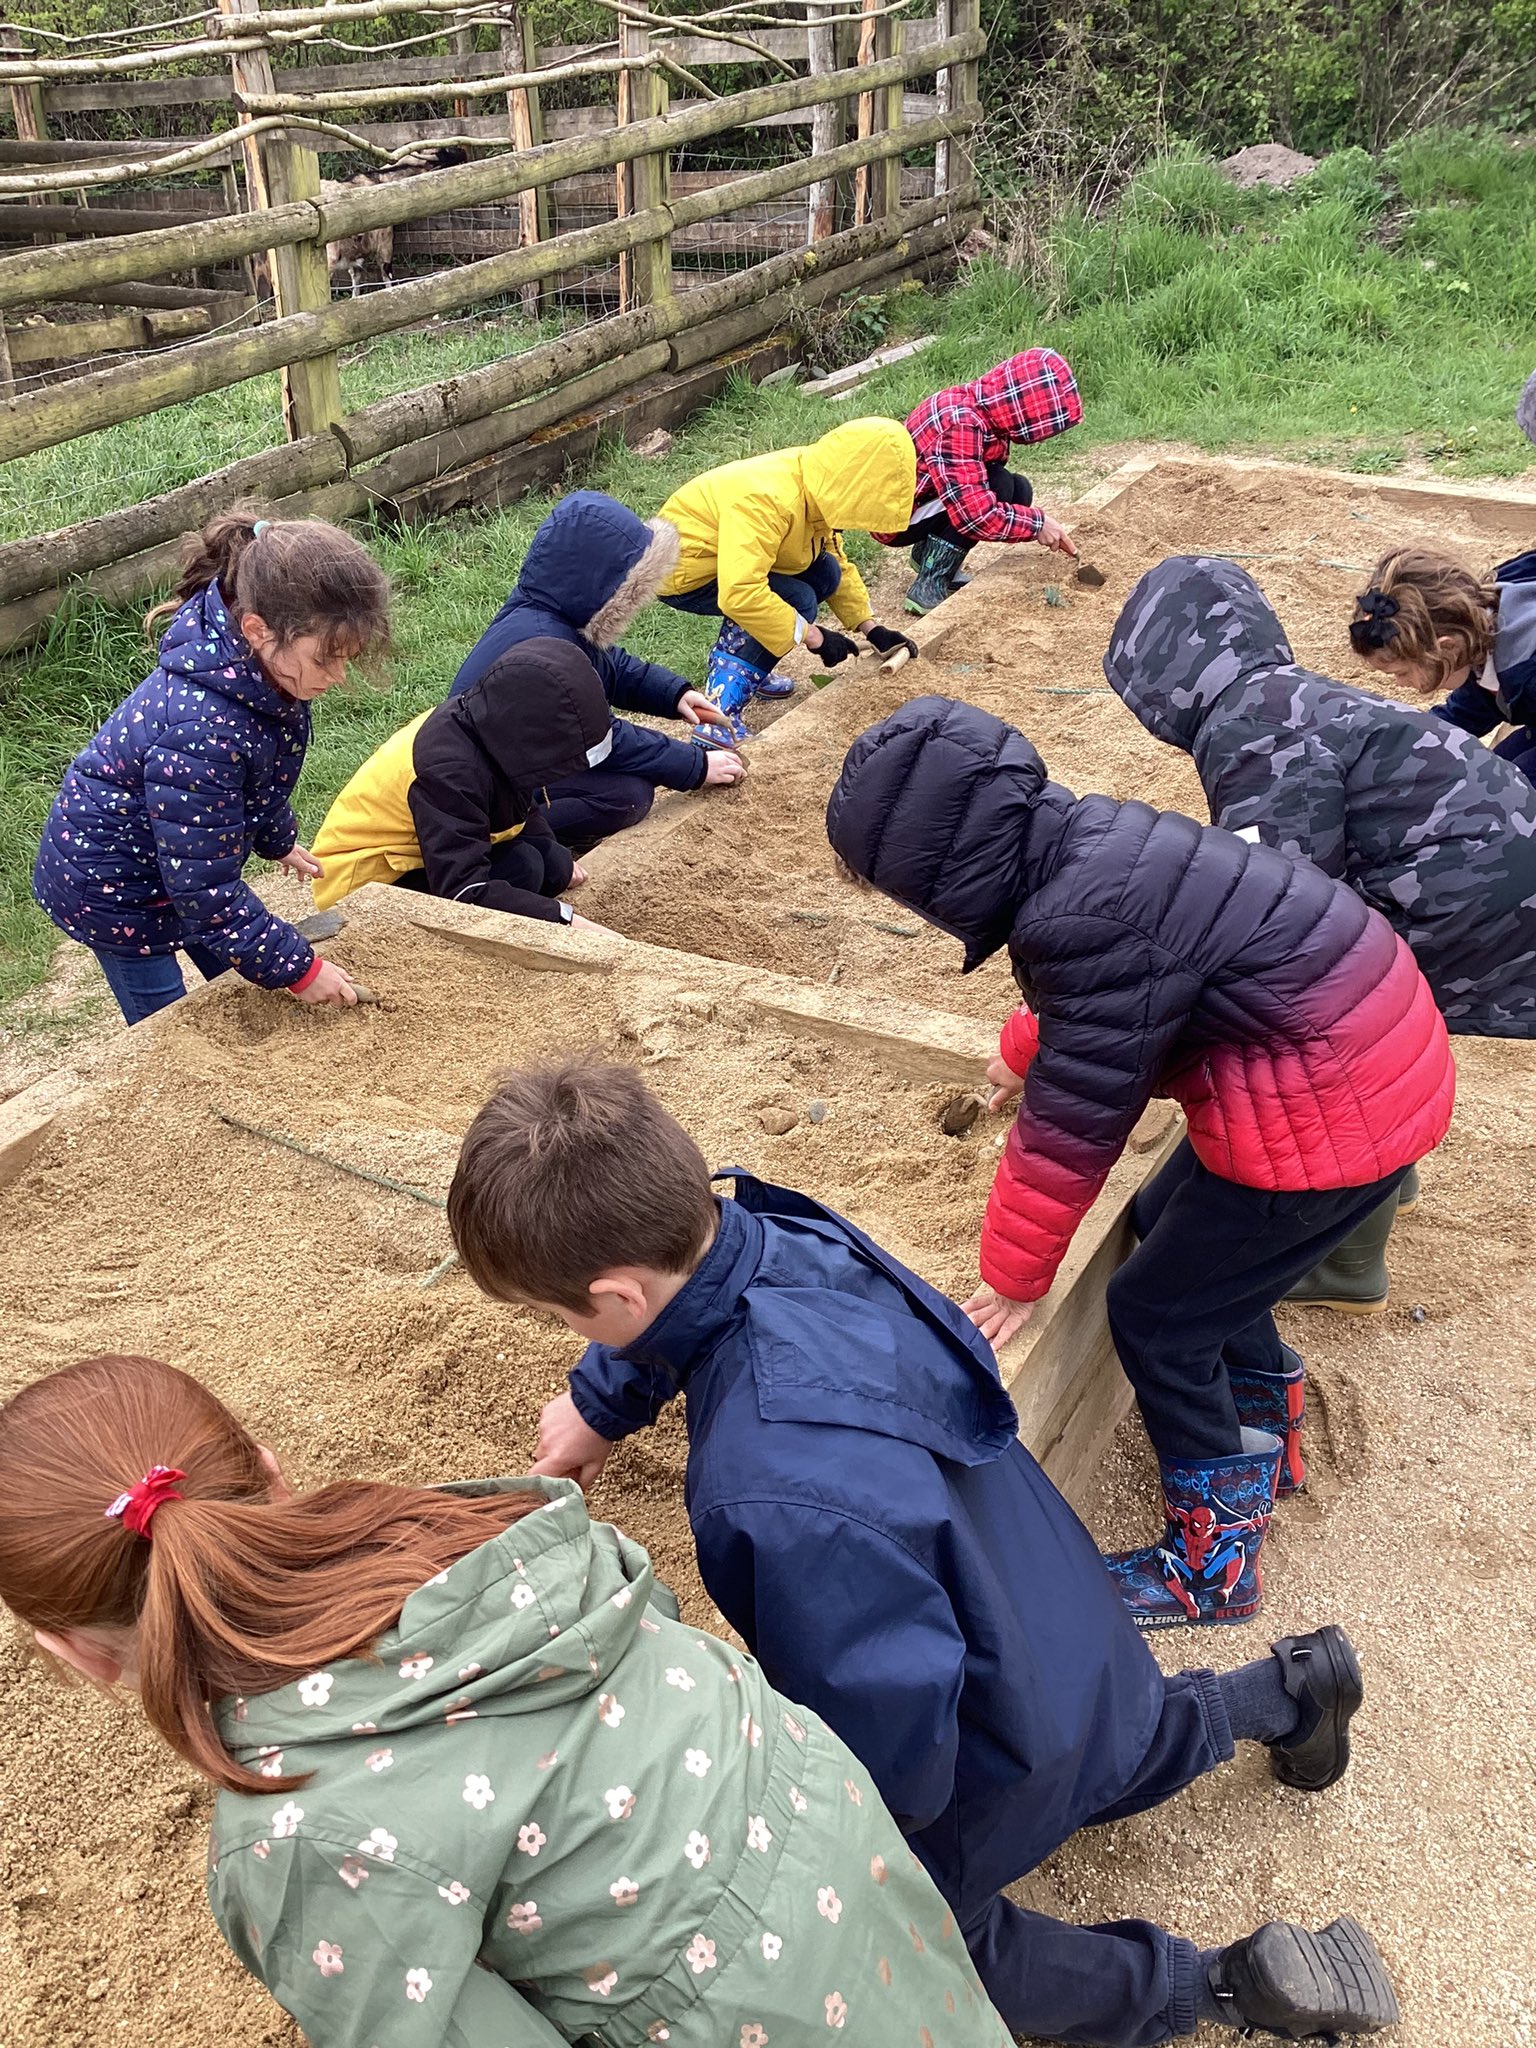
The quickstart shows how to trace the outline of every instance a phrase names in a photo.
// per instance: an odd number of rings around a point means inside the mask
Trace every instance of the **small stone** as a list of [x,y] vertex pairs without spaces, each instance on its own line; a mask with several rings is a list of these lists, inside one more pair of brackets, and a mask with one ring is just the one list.
[[974,1127],[982,1110],[982,1098],[976,1093],[967,1093],[951,1098],[946,1104],[941,1115],[941,1128],[946,1135],[957,1138],[967,1136]]
[[658,428],[634,445],[634,454],[647,459],[659,459],[670,452],[674,444],[673,436],[667,430]]
[[110,1988],[110,1980],[106,1978],[98,1978],[87,1986],[85,1996],[90,2002],[98,2002],[105,1998]]
[[819,1100],[814,1100],[808,1103],[806,1113],[809,1120],[812,1124],[818,1124],[823,1121],[827,1113],[827,1105],[825,1101]]
[[759,1121],[764,1130],[772,1135],[783,1135],[795,1128],[799,1120],[798,1115],[793,1111],[780,1106],[769,1106],[759,1112]]
[[1416,1324],[1425,1322],[1427,1318],[1427,1310],[1422,1304],[1414,1304],[1410,1311],[1410,1318]]
[[146,1880],[137,1876],[128,1876],[123,1879],[118,1888],[118,1896],[125,1901],[135,1901],[144,1897],[148,1889]]

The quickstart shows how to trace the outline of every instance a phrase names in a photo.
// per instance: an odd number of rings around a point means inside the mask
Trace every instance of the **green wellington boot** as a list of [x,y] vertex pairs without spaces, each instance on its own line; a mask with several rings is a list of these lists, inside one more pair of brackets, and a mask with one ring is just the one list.
[[1406,1216],[1416,1210],[1420,1203],[1422,1196],[1419,1168],[1416,1164],[1410,1169],[1399,1186],[1397,1200],[1397,1214]]
[[1397,1189],[1359,1226],[1283,1298],[1290,1304],[1326,1307],[1343,1313],[1362,1315],[1381,1313],[1387,1307],[1390,1283],[1384,1252],[1398,1213],[1399,1195]]

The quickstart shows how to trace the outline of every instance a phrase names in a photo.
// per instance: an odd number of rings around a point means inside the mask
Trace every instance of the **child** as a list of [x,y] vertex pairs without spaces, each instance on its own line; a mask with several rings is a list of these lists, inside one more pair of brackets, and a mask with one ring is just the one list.
[[0,1596],[49,1654],[100,1684],[136,1689],[149,1722],[182,1759],[219,1788],[209,1859],[209,1900],[225,1940],[321,2048],[555,2048],[562,2042],[749,2048],[821,2038],[872,2048],[909,2036],[945,2048],[1004,2048],[1008,2037],[981,1992],[953,1922],[853,1757],[820,1720],[776,1695],[752,1660],[680,1623],[642,1548],[586,1516],[578,1490],[557,1482],[501,1479],[430,1488],[347,1480],[295,1497],[267,1452],[197,1380],[149,1359],[106,1356],[35,1381],[0,1411]]
[[660,516],[681,536],[681,559],[663,587],[663,601],[682,611],[724,619],[708,661],[705,692],[724,717],[735,745],[753,737],[741,714],[752,697],[786,697],[795,685],[774,673],[777,662],[792,647],[802,643],[830,667],[859,652],[852,638],[814,623],[821,604],[829,602],[837,619],[883,654],[914,645],[905,636],[873,623],[868,591],[842,549],[841,529],[874,530],[910,516],[916,459],[906,429],[887,419],[859,419],[844,423],[813,444],[733,462],[694,478],[667,501]]
[[375,751],[338,795],[315,838],[315,850],[326,866],[314,894],[322,909],[370,881],[399,883],[430,894],[542,920],[586,925],[560,897],[586,880],[578,864],[552,833],[541,799],[547,784],[600,764],[611,750],[613,727],[602,686],[588,656],[564,639],[526,639],[501,656],[472,688],[413,720]]
[[511,594],[458,670],[450,695],[468,691],[504,653],[532,637],[563,639],[579,647],[595,667],[611,705],[655,717],[683,719],[693,729],[694,746],[618,718],[613,721],[614,747],[605,761],[549,787],[548,817],[551,830],[578,858],[607,836],[637,824],[650,812],[657,785],[676,790],[733,785],[746,771],[738,753],[708,744],[712,729],[725,726],[724,716],[680,675],[628,653],[617,643],[677,563],[678,535],[661,520],[643,522],[628,507],[600,493],[580,490],[564,497],[536,531]]
[[[1522,1038],[1536,1037],[1536,792],[1516,768],[1445,723],[1299,669],[1278,620],[1251,577],[1236,564],[1216,559],[1173,558],[1142,577],[1116,622],[1104,664],[1106,677],[1153,736],[1192,755],[1216,825],[1304,858],[1353,889],[1407,941],[1452,1033]],[[1359,1313],[1385,1309],[1390,1285],[1383,1252],[1399,1206],[1396,1193],[1285,1297]]]
[[1349,889],[1306,862],[1140,803],[1075,795],[1052,781],[1028,740],[989,713],[935,696],[915,700],[862,735],[850,750],[827,812],[831,844],[852,871],[964,943],[967,972],[1006,944],[1024,1001],[1003,1030],[992,1105],[1023,1095],[988,1205],[979,1255],[983,1285],[964,1307],[994,1344],[1024,1323],[1153,1094],[1172,1096],[1187,1114],[1189,1135],[1134,1205],[1138,1248],[1108,1282],[1109,1330],[1158,1456],[1166,1518],[1161,1542],[1108,1558],[1132,1614],[1145,1627],[1246,1620],[1260,1604],[1259,1562],[1279,1468],[1282,1492],[1300,1484],[1301,1360],[1281,1343],[1270,1311],[1290,1287],[1370,1216],[1447,1130],[1455,1079],[1444,1023],[1405,943]]
[[319,864],[298,842],[291,800],[311,733],[309,703],[342,681],[347,663],[386,643],[389,582],[364,548],[334,526],[310,520],[270,520],[242,507],[215,518],[189,543],[175,599],[150,613],[145,628],[172,614],[153,673],[107,720],[67,771],[47,821],[33,876],[36,898],[61,930],[93,950],[128,1024],[140,1022],[185,993],[178,951],[210,979],[231,968],[262,987],[285,989],[304,1003],[350,1004],[356,999],[342,970],[320,959],[298,930],[267,910],[242,875],[252,853],[302,876],[319,877]]
[[1070,365],[1052,349],[1031,349],[1014,356],[973,382],[946,389],[925,400],[906,420],[918,461],[915,507],[904,531],[876,535],[886,546],[910,546],[917,578],[906,594],[906,610],[924,615],[969,580],[961,571],[965,557],[980,540],[1009,543],[1035,541],[1071,556],[1078,552],[1063,526],[1034,507],[1030,480],[1007,469],[1007,454],[1011,445],[1038,442],[1066,431],[1082,419],[1081,401]]
[[1437,694],[1458,677],[1462,679],[1443,704],[1434,707],[1437,717],[1481,737],[1507,721],[1519,728],[1494,749],[1536,782],[1536,550],[1513,558],[1495,568],[1491,584],[1478,578],[1452,557],[1431,547],[1404,547],[1389,551],[1376,565],[1369,588],[1357,598],[1349,632],[1354,651],[1370,666],[1426,696]]
[[706,1589],[779,1686],[807,1699],[855,1750],[956,1913],[989,1994],[1016,2033],[1138,2048],[1212,2019],[1301,2035],[1388,2025],[1397,2008],[1370,1939],[1349,1920],[1316,1934],[1277,1924],[1207,1954],[1141,1920],[1081,1928],[1020,1911],[999,1893],[1082,1826],[1148,1808],[1231,1755],[1235,1737],[1266,1741],[1284,1782],[1319,1791],[1343,1773],[1361,1679],[1347,1639],[1334,1627],[1277,1644],[1272,1654],[1220,1680],[1203,1670],[1166,1679],[1128,1621],[1087,1533],[1022,1446],[990,1351],[961,1313],[844,1220],[807,1198],[735,1173],[735,1199],[716,1200],[700,1152],[627,1068],[582,1066],[509,1077],[469,1129],[449,1197],[449,1222],[467,1271],[494,1298],[539,1306],[591,1341],[565,1395],[543,1414],[540,1468],[593,1481],[613,1441],[647,1425],[679,1391],[688,1403],[687,1501]]

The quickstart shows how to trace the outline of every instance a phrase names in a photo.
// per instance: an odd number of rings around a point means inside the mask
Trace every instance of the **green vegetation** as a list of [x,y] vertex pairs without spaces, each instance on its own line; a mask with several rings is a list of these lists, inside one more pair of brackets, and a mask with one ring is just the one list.
[[[863,387],[860,408],[901,418],[927,390],[978,373],[1029,342],[1048,341],[1074,362],[1086,403],[1084,426],[1028,458],[1048,495],[1096,445],[1173,437],[1212,450],[1262,450],[1376,474],[1418,455],[1460,475],[1516,475],[1532,456],[1511,415],[1530,362],[1530,307],[1536,303],[1536,157],[1483,137],[1426,134],[1374,160],[1358,149],[1339,153],[1291,195],[1237,193],[1192,153],[1154,163],[1099,217],[1070,213],[1013,269],[989,260],[943,298],[901,293],[876,316],[894,332],[938,331],[936,346]],[[0,668],[0,1000],[15,998],[46,971],[55,933],[29,900],[30,858],[61,770],[85,734],[146,670],[147,652],[135,620],[83,601],[62,612],[45,647]],[[365,753],[404,719],[440,698],[474,634],[503,599],[548,499],[531,499],[485,521],[446,522],[377,540],[399,591],[396,659],[388,692],[362,688],[323,703],[299,805],[306,832]],[[272,438],[270,418],[229,395],[214,456],[209,401],[0,470],[4,531],[36,530],[38,501],[63,494],[77,517],[160,490]],[[684,431],[660,463],[610,448],[584,480],[651,512],[690,473],[765,448],[810,439],[848,415],[783,385],[764,390],[738,385]],[[376,345],[348,371],[350,403],[506,351],[506,327],[431,329],[396,346]],[[698,675],[712,627],[656,606],[630,636],[636,650]],[[102,455],[110,441],[121,482]],[[251,442],[242,422],[265,421]]]

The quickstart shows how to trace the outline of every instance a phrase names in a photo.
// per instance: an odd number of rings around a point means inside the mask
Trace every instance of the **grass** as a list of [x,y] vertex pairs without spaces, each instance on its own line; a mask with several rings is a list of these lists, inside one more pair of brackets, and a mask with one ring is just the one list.
[[[1193,154],[1168,158],[1142,173],[1107,216],[1059,222],[1033,278],[989,262],[942,298],[904,293],[893,308],[895,331],[937,331],[935,346],[863,387],[860,408],[901,418],[930,389],[974,375],[1030,342],[1050,342],[1073,361],[1085,399],[1085,423],[1068,438],[1031,451],[1029,466],[1047,496],[1081,454],[1105,443],[1172,437],[1211,450],[1263,450],[1376,475],[1420,456],[1457,475],[1514,476],[1533,458],[1511,415],[1532,358],[1530,307],[1536,304],[1536,156],[1480,136],[1429,136],[1401,145],[1378,164],[1359,151],[1339,152],[1291,194],[1238,193]],[[57,936],[30,900],[30,861],[61,770],[84,737],[148,666],[137,621],[87,600],[66,607],[38,652],[0,666],[0,1005],[15,999],[45,974]],[[549,499],[539,497],[481,521],[443,522],[375,540],[398,589],[396,658],[388,691],[358,688],[322,704],[298,805],[307,834],[366,751],[444,692],[468,645],[504,597]],[[0,468],[0,535],[30,532],[165,489],[278,437],[271,379]],[[782,385],[763,390],[738,383],[686,428],[660,462],[607,448],[583,480],[651,512],[687,477],[714,463],[815,437],[848,414]],[[502,319],[434,328],[363,352],[343,370],[349,406],[530,345],[537,330]],[[699,675],[712,626],[654,606],[628,639],[638,652]],[[879,550],[855,537],[855,557]]]

